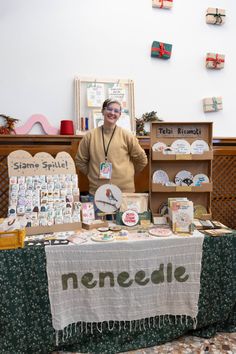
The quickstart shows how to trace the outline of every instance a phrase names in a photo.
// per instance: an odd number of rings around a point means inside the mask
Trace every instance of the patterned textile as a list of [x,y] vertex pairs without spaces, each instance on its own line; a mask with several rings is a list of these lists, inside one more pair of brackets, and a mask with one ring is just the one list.
[[[148,321],[144,322],[142,327],[130,331],[124,322],[120,331],[118,322],[114,322],[110,328],[105,324],[101,334],[96,325],[93,326],[93,334],[89,328],[87,332],[78,330],[72,337],[59,338],[59,346],[55,347],[55,338],[51,320],[50,307],[47,286],[46,261],[44,247],[39,246],[17,250],[0,251],[0,342],[1,354],[46,354],[54,350],[77,351],[95,353],[114,354],[120,352],[157,345],[174,339],[190,331],[194,335],[208,338],[215,335],[216,331],[236,332],[236,233],[216,238],[205,235],[203,246],[201,281],[201,286],[199,298],[199,310],[197,318],[197,329],[193,332],[191,320],[187,323],[181,322],[179,317],[176,324],[173,315],[159,327],[148,327]],[[81,323],[77,328],[82,329]]]
[[79,322],[98,323],[113,321],[132,321],[166,315],[183,315],[196,319],[198,311],[198,300],[199,296],[203,235],[199,233],[199,236],[184,238],[174,236],[167,239],[159,238],[142,241],[85,244],[78,246],[52,246],[46,248],[48,282],[53,326],[57,330],[61,330],[70,324]]

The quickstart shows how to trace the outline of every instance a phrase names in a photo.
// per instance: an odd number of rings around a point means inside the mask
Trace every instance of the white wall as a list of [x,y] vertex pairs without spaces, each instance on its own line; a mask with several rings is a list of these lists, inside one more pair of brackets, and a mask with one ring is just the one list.
[[[59,127],[61,119],[74,119],[74,103],[73,80],[76,75],[103,78],[125,78],[133,79],[135,84],[135,109],[137,118],[147,111],[155,110],[165,121],[214,121],[214,136],[236,136],[234,90],[236,75],[236,49],[235,45],[236,25],[235,17],[236,7],[236,0],[175,0],[172,10],[153,9],[149,0],[0,0],[0,112],[21,119],[19,126],[33,114],[40,113],[46,116],[54,126]],[[151,59],[150,54],[151,44],[154,39],[173,44],[172,56],[170,60]],[[206,25],[205,20],[206,7],[226,8],[226,24],[222,26]],[[204,61],[206,52],[217,52],[226,54],[225,69],[218,71],[206,70]],[[223,96],[223,111],[205,114],[202,109],[202,97]],[[32,133],[41,133],[40,127],[35,127]]]

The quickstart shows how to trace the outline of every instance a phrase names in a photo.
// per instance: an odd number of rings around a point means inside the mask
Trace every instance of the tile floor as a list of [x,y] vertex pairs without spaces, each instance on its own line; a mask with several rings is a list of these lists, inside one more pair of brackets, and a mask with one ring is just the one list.
[[[191,336],[185,336],[181,337],[176,340],[158,346],[147,348],[126,352],[120,354],[236,354],[236,333],[220,333],[215,336],[209,339]],[[73,354],[66,352],[55,352],[51,354]],[[80,352],[75,354],[81,354]]]

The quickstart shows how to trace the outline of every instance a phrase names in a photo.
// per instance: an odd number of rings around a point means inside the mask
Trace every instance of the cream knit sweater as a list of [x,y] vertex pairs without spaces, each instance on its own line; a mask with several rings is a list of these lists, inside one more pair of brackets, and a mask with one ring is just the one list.
[[[102,131],[101,127],[93,129],[84,136],[79,145],[75,160],[76,165],[80,171],[88,177],[89,181],[89,193],[94,194],[97,188],[102,185],[108,183],[114,184],[120,188],[122,192],[135,192],[134,179],[134,174],[141,171],[147,163],[147,157],[144,150],[141,147],[136,137],[126,130],[117,126],[110,144],[107,157],[108,161],[112,163],[112,176],[110,180],[103,179],[99,179],[99,171],[100,163],[105,162],[105,155],[103,146]],[[112,130],[104,129],[104,134],[105,147],[106,149],[112,134]]]

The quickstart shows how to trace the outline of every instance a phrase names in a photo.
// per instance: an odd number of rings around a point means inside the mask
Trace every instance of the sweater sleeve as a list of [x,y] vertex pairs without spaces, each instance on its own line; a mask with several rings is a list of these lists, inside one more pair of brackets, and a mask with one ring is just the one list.
[[147,157],[145,152],[140,145],[137,138],[135,136],[131,136],[129,147],[129,152],[131,160],[132,161],[134,165],[135,173],[142,171],[147,164],[148,162]]
[[90,133],[89,133],[84,136],[79,144],[78,150],[75,159],[75,163],[79,170],[80,171],[85,175],[87,175],[89,170],[90,151]]

